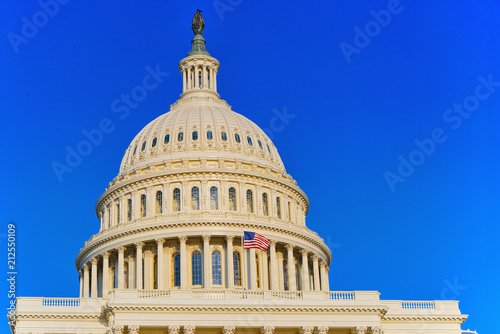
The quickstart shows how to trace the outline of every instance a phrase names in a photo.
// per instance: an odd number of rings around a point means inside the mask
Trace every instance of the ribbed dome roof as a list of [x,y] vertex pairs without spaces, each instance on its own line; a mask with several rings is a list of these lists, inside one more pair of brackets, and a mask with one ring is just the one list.
[[215,97],[193,96],[194,97],[181,99],[172,106],[170,111],[158,117],[143,128],[134,139],[126,151],[120,167],[120,175],[142,166],[170,161],[179,161],[185,159],[226,159],[259,164],[284,172],[285,168],[275,147],[267,135],[254,123],[245,117],[231,110],[225,101]]

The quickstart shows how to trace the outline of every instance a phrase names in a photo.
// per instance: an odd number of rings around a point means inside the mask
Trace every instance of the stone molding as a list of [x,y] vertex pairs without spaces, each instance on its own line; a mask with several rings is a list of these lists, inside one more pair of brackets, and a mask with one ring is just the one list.
[[236,329],[236,326],[232,325],[225,325],[223,328],[223,334],[234,334]]

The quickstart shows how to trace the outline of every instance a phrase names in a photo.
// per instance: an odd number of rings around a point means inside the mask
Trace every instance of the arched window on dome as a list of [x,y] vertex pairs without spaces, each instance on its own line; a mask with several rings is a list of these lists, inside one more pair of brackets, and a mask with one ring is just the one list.
[[280,197],[277,197],[276,200],[276,204],[277,218],[280,219],[282,218],[281,209],[281,201]]
[[192,140],[197,140],[198,138],[198,131],[193,131],[192,134]]
[[176,287],[180,287],[180,254],[177,252],[172,255],[172,286]]
[[261,141],[259,140],[258,139],[258,144],[261,150],[263,150],[263,146]]
[[156,195],[156,199],[155,212],[157,214],[162,214],[163,210],[163,204],[162,191],[157,191]]
[[194,210],[198,210],[200,209],[200,205],[199,188],[197,187],[193,187],[191,193],[191,209]]
[[208,130],[207,133],[207,138],[208,140],[212,140],[213,138],[213,132],[210,130]]
[[141,148],[141,151],[144,151],[146,146],[146,141],[144,141]]
[[146,196],[144,193],[140,198],[140,211],[141,217],[146,217]]
[[153,258],[153,289],[158,289],[158,258],[156,254]]
[[270,215],[269,214],[268,200],[268,196],[267,193],[263,193],[262,196],[262,200],[263,214],[266,216]]
[[132,156],[133,154],[133,157],[136,153],[137,147],[137,144],[134,148]]
[[170,140],[170,134],[166,134],[164,138],[164,144],[168,144]]
[[157,138],[155,138],[157,137],[153,138],[152,143],[152,147],[155,147],[157,143]]
[[254,212],[253,201],[253,194],[252,190],[247,190],[246,194],[247,206],[247,211],[248,213],[252,213]]
[[127,220],[130,221],[132,220],[132,199],[128,199],[127,202]]
[[183,132],[179,132],[178,135],[178,141],[181,142],[183,141]]
[[235,140],[237,143],[241,143],[241,139],[239,134],[237,133],[235,133]]
[[269,154],[272,154],[271,151],[270,147],[267,143],[267,146]]
[[173,211],[176,212],[180,211],[181,209],[181,198],[180,190],[179,188],[175,188],[173,191]]
[[214,186],[210,188],[210,208],[213,210],[217,210],[218,208],[218,191],[217,187]]
[[256,253],[255,261],[256,269],[256,286],[257,288],[261,288],[261,282],[260,265],[259,257]]
[[221,138],[223,141],[227,141],[227,133],[223,131],[222,133],[221,131]]
[[242,285],[241,278],[241,257],[239,252],[234,251],[233,254],[233,258],[234,278],[234,285],[236,286],[240,286]]
[[252,138],[249,136],[247,136],[247,140],[249,145],[252,146],[253,146]]
[[191,264],[192,274],[192,284],[193,286],[202,284],[202,278],[201,257],[201,253],[198,251],[194,251],[192,254]]
[[216,251],[212,252],[212,284],[215,285],[222,285],[222,270],[221,259],[221,255],[220,251],[216,250]]
[[234,187],[230,187],[232,188],[229,188],[229,210],[234,211],[236,211],[236,191]]
[[288,265],[287,260],[283,260],[283,270],[284,286],[284,290],[287,291],[289,290],[288,279]]
[[129,288],[128,274],[129,270],[129,265],[128,261],[125,261],[124,264],[124,288]]

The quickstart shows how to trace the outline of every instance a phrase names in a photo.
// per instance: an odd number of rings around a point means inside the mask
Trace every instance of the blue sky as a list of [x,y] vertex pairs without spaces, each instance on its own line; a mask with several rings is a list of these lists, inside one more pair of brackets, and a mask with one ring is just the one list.
[[[334,253],[329,277],[332,290],[379,290],[383,299],[430,300],[459,299],[462,312],[471,315],[463,327],[492,334],[499,311],[499,200],[500,87],[499,2],[491,0],[446,3],[418,0],[272,2],[240,0],[200,1],[150,1],[146,3],[124,0],[120,4],[61,0],[57,8],[30,1],[5,1],[0,4],[1,60],[0,98],[2,107],[1,138],[3,156],[1,249],[6,260],[7,223],[15,222],[17,242],[17,296],[78,296],[78,276],[73,262],[83,242],[99,231],[99,224],[94,212],[94,203],[118,171],[122,155],[133,138],[149,121],[166,112],[182,91],[177,65],[190,49],[192,14],[202,8],[206,23],[205,36],[208,51],[222,63],[218,78],[218,92],[231,106],[269,132],[288,170],[312,202],[306,225],[323,237]],[[111,110],[111,104],[143,81],[148,66],[169,73],[123,120]],[[54,161],[64,165],[68,149],[75,149],[86,138],[83,132],[98,128],[103,119],[110,119],[114,128],[60,179],[53,170]],[[283,127],[272,127],[273,117],[287,113]],[[1,293],[6,296],[9,288],[3,280]]]

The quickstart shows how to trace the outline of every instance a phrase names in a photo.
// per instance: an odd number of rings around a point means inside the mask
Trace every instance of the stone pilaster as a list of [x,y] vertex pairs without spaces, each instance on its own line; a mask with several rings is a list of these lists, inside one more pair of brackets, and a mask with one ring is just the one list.
[[211,288],[210,271],[210,239],[210,235],[204,235],[202,236],[203,242],[203,287],[206,288]]
[[181,281],[180,288],[182,289],[186,289],[187,287],[187,266],[186,251],[186,247],[187,237],[185,236],[179,236],[180,245],[179,250],[180,248],[180,269]]
[[234,236],[226,236],[226,250],[228,277],[227,288],[229,289],[233,289],[234,287],[234,271],[233,250],[233,242]]
[[157,288],[161,290],[164,289],[164,256],[163,246],[166,240],[162,239],[156,239],[157,247],[157,274],[156,272],[157,278]]

